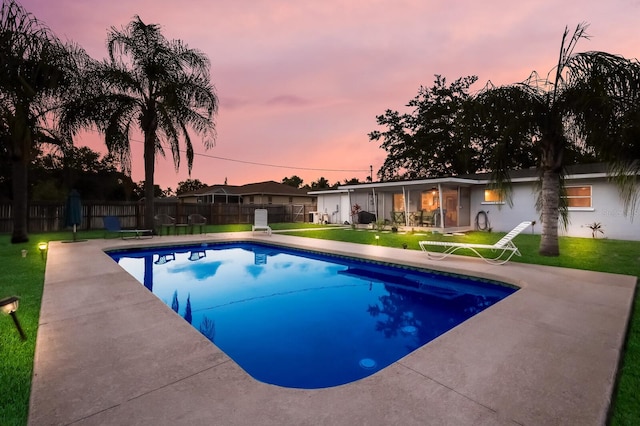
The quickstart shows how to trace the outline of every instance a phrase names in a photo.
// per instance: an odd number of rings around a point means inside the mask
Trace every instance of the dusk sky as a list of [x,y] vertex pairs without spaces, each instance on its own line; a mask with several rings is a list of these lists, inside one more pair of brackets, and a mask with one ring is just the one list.
[[[433,86],[434,74],[442,75],[450,82],[462,76],[477,75],[480,79],[472,89],[480,90],[489,79],[496,85],[523,81],[534,69],[545,76],[556,64],[563,29],[586,21],[591,39],[581,39],[575,52],[599,50],[637,59],[640,47],[640,0],[565,0],[460,2],[436,0],[326,0],[320,1],[230,0],[23,0],[21,4],[49,27],[58,37],[78,43],[96,60],[106,57],[106,36],[110,27],[122,28],[137,14],[146,24],[159,24],[166,38],[180,40],[206,54],[211,62],[211,78],[221,102],[217,120],[217,146],[206,151],[195,136],[193,140],[196,153],[191,177],[210,185],[225,182],[237,185],[299,175],[308,184],[322,176],[332,183],[355,177],[364,182],[372,165],[374,177],[387,155],[376,142],[369,142],[368,133],[377,129],[376,117],[388,109],[404,111],[406,103],[416,95],[420,86]],[[171,158],[157,160],[155,183],[175,189],[178,182],[189,178],[185,160],[176,174]],[[132,135],[133,181],[143,180],[142,135]],[[74,143],[104,152],[101,134],[85,134]]]

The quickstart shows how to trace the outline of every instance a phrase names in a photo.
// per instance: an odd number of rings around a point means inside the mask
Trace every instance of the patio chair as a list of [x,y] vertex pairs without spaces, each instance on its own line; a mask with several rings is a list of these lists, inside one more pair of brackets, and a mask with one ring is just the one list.
[[[524,221],[517,226],[496,243],[492,245],[486,244],[463,243],[443,241],[420,241],[419,244],[421,248],[431,260],[442,260],[460,249],[468,249],[472,251],[483,260],[491,264],[501,265],[509,261],[514,254],[520,256],[521,255],[518,249],[512,241],[518,234],[531,225],[531,221]],[[479,253],[477,249],[486,249],[500,252],[497,256],[488,258]],[[446,248],[443,252],[431,251],[428,249],[433,246]]]
[[403,211],[392,211],[391,214],[392,222],[396,225],[405,225],[405,212]]
[[147,229],[122,229],[120,221],[117,216],[103,216],[103,222],[105,229],[105,239],[109,232],[116,233],[120,235],[122,239],[133,238],[141,238],[145,237],[152,238],[153,236],[153,230]]
[[193,234],[195,230],[195,227],[199,227],[199,233],[202,233],[206,224],[206,218],[203,216],[199,214],[190,214],[188,217],[188,223],[190,227],[191,234]]
[[163,228],[167,230],[167,235],[171,234],[171,229],[173,229],[175,234],[176,228],[176,219],[173,217],[166,214],[159,214],[154,217],[158,231],[159,235],[162,235]]
[[252,232],[261,230],[265,232],[269,235],[271,235],[272,231],[268,224],[268,211],[265,209],[256,209],[254,213],[254,223],[252,226]]

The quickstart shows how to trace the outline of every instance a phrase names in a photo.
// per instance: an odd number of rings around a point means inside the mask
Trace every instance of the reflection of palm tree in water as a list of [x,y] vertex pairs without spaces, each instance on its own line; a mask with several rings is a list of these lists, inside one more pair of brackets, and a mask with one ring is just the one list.
[[[185,311],[184,318],[189,324],[192,324],[192,311],[190,299],[190,292],[187,298]],[[175,312],[179,314],[179,306],[178,293],[176,289],[173,295],[171,307]]]
[[176,289],[174,292],[171,306],[173,310],[177,313],[179,312],[179,308],[178,293]]
[[211,341],[215,343],[215,321],[209,319],[207,316],[203,316],[202,320],[199,327],[199,331]]
[[149,291],[153,292],[153,255],[148,255],[144,257],[144,276],[143,281],[144,285]]
[[190,298],[190,294],[188,294],[188,296],[185,311],[184,319],[190,324],[192,324],[192,314]]

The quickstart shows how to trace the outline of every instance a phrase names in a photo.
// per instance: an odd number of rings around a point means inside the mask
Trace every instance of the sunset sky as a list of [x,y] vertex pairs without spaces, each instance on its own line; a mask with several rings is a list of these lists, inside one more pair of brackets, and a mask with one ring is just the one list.
[[[107,29],[126,26],[136,14],[147,24],[159,24],[167,38],[183,40],[188,46],[203,51],[211,61],[211,78],[221,102],[217,120],[217,146],[207,151],[194,139],[196,155],[191,177],[207,184],[227,183],[237,185],[299,175],[308,184],[322,176],[332,183],[355,177],[364,182],[372,165],[374,177],[387,155],[376,142],[369,142],[368,133],[377,129],[376,117],[387,109],[400,110],[416,95],[420,86],[431,86],[437,73],[451,81],[470,74],[480,77],[473,90],[478,90],[489,80],[498,85],[523,81],[534,69],[545,76],[556,63],[563,29],[587,21],[590,40],[581,40],[576,51],[600,50],[633,58],[640,56],[640,0],[565,0],[460,2],[436,0],[236,0],[109,0],[23,0],[21,4],[49,27],[58,37],[79,43],[95,60],[105,58]],[[155,183],[175,189],[178,182],[188,178],[185,160],[177,174],[170,158],[157,160]],[[143,180],[142,135],[132,135],[133,180]],[[104,153],[101,134],[86,134],[74,142]]]

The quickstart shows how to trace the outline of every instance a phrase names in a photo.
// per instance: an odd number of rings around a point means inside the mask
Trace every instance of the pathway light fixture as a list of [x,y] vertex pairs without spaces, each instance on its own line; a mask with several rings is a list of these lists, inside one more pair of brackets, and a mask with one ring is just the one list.
[[11,316],[18,331],[22,340],[26,340],[26,336],[24,333],[16,315],[16,311],[18,308],[19,302],[18,304],[19,298],[15,296],[11,296],[0,300],[0,309],[2,312]]

